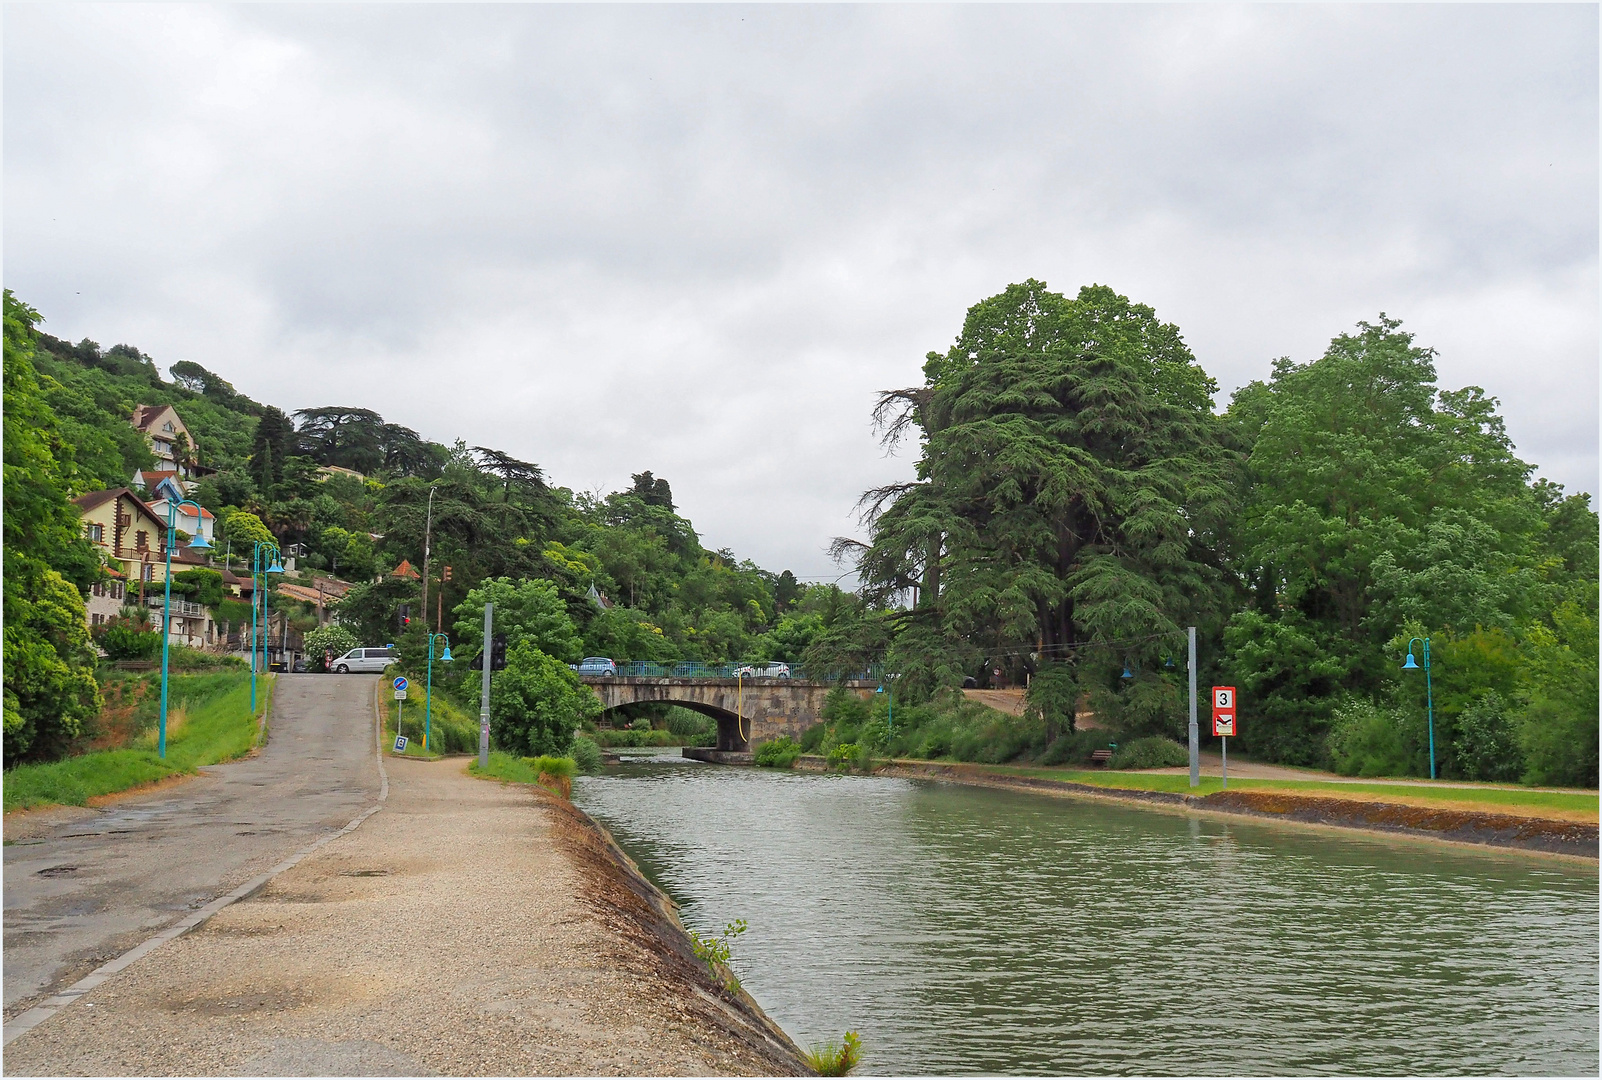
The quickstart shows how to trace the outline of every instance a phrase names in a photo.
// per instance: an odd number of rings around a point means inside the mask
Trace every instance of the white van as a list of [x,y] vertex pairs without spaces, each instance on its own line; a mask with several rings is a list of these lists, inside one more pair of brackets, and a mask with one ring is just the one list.
[[386,647],[377,648],[359,648],[351,650],[346,654],[333,660],[330,669],[335,673],[382,673],[395,658],[391,649]]

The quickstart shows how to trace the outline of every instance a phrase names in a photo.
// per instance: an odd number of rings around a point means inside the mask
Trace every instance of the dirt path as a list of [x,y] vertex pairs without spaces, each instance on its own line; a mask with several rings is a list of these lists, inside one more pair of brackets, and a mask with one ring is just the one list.
[[4,1015],[8,1022],[27,1008],[274,865],[315,838],[343,826],[376,797],[379,779],[372,754],[372,678],[281,674],[276,690],[267,745],[252,759],[206,768],[194,779],[113,800],[97,808],[64,807],[6,817],[4,827]]
[[793,1049],[748,1006],[720,997],[706,972],[662,931],[671,917],[650,911],[654,893],[629,876],[587,821],[560,802],[525,788],[469,778],[461,758],[430,763],[387,759],[391,788],[384,810],[198,929],[135,965],[5,1049],[7,1074],[115,1074],[380,1075],[401,1074],[692,1075],[797,1073]]

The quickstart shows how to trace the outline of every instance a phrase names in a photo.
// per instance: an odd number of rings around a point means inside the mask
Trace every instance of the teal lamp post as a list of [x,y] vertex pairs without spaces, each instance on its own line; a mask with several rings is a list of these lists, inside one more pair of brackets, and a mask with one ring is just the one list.
[[893,734],[893,682],[888,690],[882,684],[876,691],[876,693],[887,693],[888,714],[887,719],[887,737]]
[[[275,542],[255,541],[252,554],[252,581],[253,585],[251,653],[251,710],[254,715],[257,701],[256,677],[257,673],[257,644],[260,639],[264,666],[267,654],[267,644],[257,632],[257,603],[256,594],[260,594],[261,626],[265,632],[267,621],[266,575],[270,573],[284,573],[283,567],[278,560],[279,550]],[[272,562],[268,566],[269,556]]]
[[[202,520],[203,508],[191,500],[169,501],[167,505],[167,528],[162,631],[163,637],[160,710],[158,741],[158,757],[165,757],[168,703],[169,659],[171,624],[170,606],[171,602],[172,554],[176,544],[176,513],[183,506],[194,506],[197,522]],[[211,546],[197,528],[197,533],[190,550],[210,550]]]
[[428,656],[427,679],[425,695],[425,735],[424,748],[425,752],[429,749],[431,725],[431,694],[432,664],[434,657],[434,647],[436,639],[444,642],[443,652],[440,658],[442,662],[451,662],[453,658],[450,652],[448,637],[442,633],[429,633],[427,638],[428,644]]
[[[1421,666],[1425,673],[1427,698],[1427,716],[1429,744],[1430,778],[1436,779],[1436,763],[1433,733],[1433,707],[1431,677],[1430,639],[1415,637],[1409,640],[1407,655],[1403,665],[1403,670],[1417,670]],[[1413,651],[1413,642],[1422,642],[1422,665],[1416,662]]]

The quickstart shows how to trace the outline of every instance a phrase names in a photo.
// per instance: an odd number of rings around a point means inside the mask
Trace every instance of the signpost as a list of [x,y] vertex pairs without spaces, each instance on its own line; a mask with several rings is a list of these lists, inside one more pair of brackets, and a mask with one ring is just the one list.
[[403,703],[407,696],[408,680],[403,676],[398,676],[393,680],[394,696],[397,703],[397,733],[396,752],[401,752],[404,748],[406,741],[402,733],[402,723]]
[[1189,786],[1193,788],[1199,786],[1199,740],[1197,686],[1197,659],[1196,626],[1188,627],[1188,689],[1189,695],[1188,732]]
[[1236,716],[1236,691],[1235,687],[1216,686],[1212,688],[1213,702],[1213,734],[1222,740],[1222,786],[1227,789],[1227,738],[1237,733]]

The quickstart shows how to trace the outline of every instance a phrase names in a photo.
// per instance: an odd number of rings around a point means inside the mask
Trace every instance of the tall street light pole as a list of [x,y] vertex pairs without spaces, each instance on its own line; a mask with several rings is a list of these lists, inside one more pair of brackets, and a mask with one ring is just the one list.
[[1409,640],[1407,655],[1403,665],[1403,670],[1417,670],[1420,666],[1415,660],[1412,647],[1414,642],[1422,642],[1422,667],[1425,673],[1427,697],[1427,716],[1429,747],[1430,779],[1436,779],[1436,766],[1435,747],[1433,735],[1433,702],[1432,697],[1430,639],[1426,637],[1414,637]]
[[[175,502],[169,500],[167,507],[167,525],[163,617],[163,641],[160,709],[158,743],[158,757],[165,757],[168,704],[169,658],[171,627],[171,604],[172,554],[176,544],[176,533],[175,524],[177,511],[183,506],[194,506],[198,523],[202,520],[201,516],[204,512],[198,503],[186,499]],[[191,544],[191,550],[211,550],[197,524],[196,538]]]
[[[262,613],[261,622],[266,629],[266,573],[283,573],[283,569],[277,558],[279,550],[275,542],[255,541],[252,553],[252,590],[251,679],[251,708],[253,716],[257,706],[257,692],[256,687],[258,640],[256,616],[258,605]],[[272,564],[262,570],[269,552],[273,558]],[[265,662],[266,650],[263,643],[262,654]]]
[[430,556],[431,550],[431,534],[432,502],[436,487],[430,486],[425,529],[425,548],[420,612],[422,617],[422,623],[426,632]]

